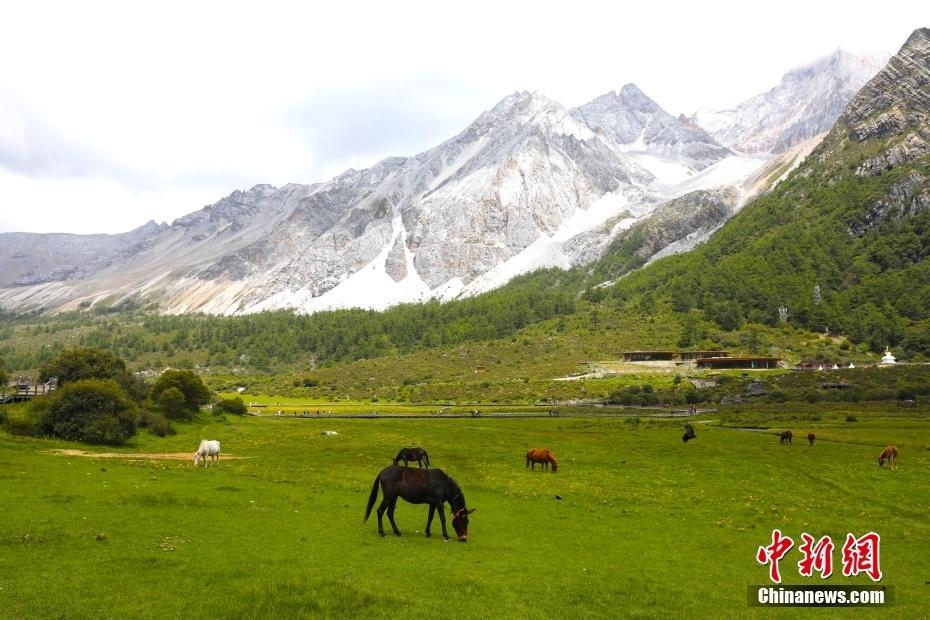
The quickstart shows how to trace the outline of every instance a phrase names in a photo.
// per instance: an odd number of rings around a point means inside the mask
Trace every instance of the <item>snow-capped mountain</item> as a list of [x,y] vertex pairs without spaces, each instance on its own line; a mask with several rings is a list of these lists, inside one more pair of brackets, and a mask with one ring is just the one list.
[[[514,276],[540,267],[584,265],[599,258],[615,238],[670,200],[703,190],[732,186],[723,218],[770,184],[776,162],[780,171],[799,162],[812,146],[778,156],[734,152],[740,141],[724,143],[689,119],[672,117],[632,83],[571,110],[535,92],[515,92],[481,115],[456,136],[416,156],[387,158],[364,170],[349,170],[327,182],[314,184],[262,185],[234,193],[169,225],[152,223],[124,235],[0,235],[0,308],[54,311],[139,299],[156,303],[163,312],[243,313],[289,307],[306,312],[339,307],[383,308],[397,303],[475,294],[503,285]],[[815,98],[824,95],[831,104],[846,91],[803,87],[782,98],[792,106],[788,127],[817,127],[823,112]],[[686,215],[665,234],[655,234],[656,243],[670,242],[669,252],[701,241],[713,228],[707,221]],[[772,108],[788,84],[823,83],[798,69],[760,100]],[[742,108],[732,114],[753,128],[763,122]],[[790,133],[765,126],[777,142]],[[675,205],[699,204],[690,198]]]
[[693,170],[699,171],[733,154],[730,150],[716,141],[701,128],[685,120],[675,118],[642,92],[635,84],[625,84],[619,92],[611,91],[571,111],[572,115],[625,151],[633,154],[650,156],[663,160],[677,162]]
[[700,109],[690,118],[719,142],[737,151],[750,154],[767,153],[780,153],[811,137],[828,131],[852,98],[885,64],[887,57],[862,56],[838,50],[832,54],[806,66],[789,71],[773,89],[744,101],[732,109]]

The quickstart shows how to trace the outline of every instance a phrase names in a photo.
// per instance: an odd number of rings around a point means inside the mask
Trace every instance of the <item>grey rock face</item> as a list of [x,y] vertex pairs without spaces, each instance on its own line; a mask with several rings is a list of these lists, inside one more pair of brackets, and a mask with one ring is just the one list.
[[691,117],[722,144],[744,153],[780,153],[806,139],[829,130],[849,102],[862,86],[881,69],[883,59],[856,56],[842,51],[838,51],[808,66],[788,72],[777,86],[767,92],[751,98],[728,110],[701,109]]
[[884,198],[873,204],[866,213],[863,219],[850,227],[850,232],[857,236],[861,236],[886,221],[892,219],[900,220],[908,217],[912,217],[922,211],[930,209],[930,185],[927,178],[913,170],[900,181],[892,185]]
[[607,251],[621,251],[629,257],[617,263],[613,272],[601,274],[605,278],[615,278],[646,263],[650,259],[663,252],[668,254],[689,249],[694,246],[688,242],[700,243],[713,231],[728,220],[733,214],[738,201],[737,192],[732,188],[723,188],[715,190],[701,190],[692,192],[661,205],[649,215],[615,237]]
[[404,250],[404,244],[402,239],[399,235],[386,259],[385,268],[386,273],[396,282],[402,281],[407,275],[406,256]]
[[930,153],[930,146],[925,140],[915,133],[911,133],[898,143],[878,155],[863,162],[856,170],[856,174],[862,177],[879,175],[897,166],[919,159]]
[[925,136],[929,133],[928,122],[930,115],[930,28],[920,28],[912,34],[901,49],[875,77],[867,83],[850,103],[837,123],[842,126],[851,140],[861,142],[867,139],[885,137],[911,129]]

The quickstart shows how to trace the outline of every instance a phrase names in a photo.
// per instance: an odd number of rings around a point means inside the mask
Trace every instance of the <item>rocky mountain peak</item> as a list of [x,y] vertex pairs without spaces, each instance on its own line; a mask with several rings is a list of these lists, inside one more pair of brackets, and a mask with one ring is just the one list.
[[662,110],[660,106],[643,92],[635,83],[628,83],[623,86],[619,92],[614,95],[615,99],[625,107],[631,110],[648,114],[653,114]]
[[859,89],[880,70],[885,58],[853,54],[843,50],[836,51],[807,65],[793,69],[784,74],[778,85],[766,92],[750,98],[731,109],[700,109],[691,118],[719,142],[745,154],[782,153],[814,136],[827,132]]
[[847,133],[850,139],[859,142],[871,138],[883,138],[910,128],[926,138],[930,135],[928,127],[930,120],[930,28],[921,28],[913,32],[898,53],[893,56],[882,70],[864,86],[846,108],[839,120],[838,128]]
[[683,123],[667,112],[633,83],[627,83],[618,92],[612,91],[570,111],[573,116],[624,150],[629,150],[677,161],[692,171],[699,171],[730,155],[730,151],[716,141],[701,128]]

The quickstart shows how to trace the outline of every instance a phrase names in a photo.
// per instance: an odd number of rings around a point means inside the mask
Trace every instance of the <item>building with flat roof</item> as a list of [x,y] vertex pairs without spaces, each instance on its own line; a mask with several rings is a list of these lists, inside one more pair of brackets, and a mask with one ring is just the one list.
[[624,361],[632,362],[651,361],[673,361],[676,354],[674,351],[631,351],[629,352],[624,352],[623,357]]
[[680,351],[679,356],[682,361],[690,361],[705,358],[714,358],[729,357],[729,352],[720,350],[710,350],[706,351]]
[[701,358],[696,360],[697,368],[718,369],[773,369],[777,368],[781,358],[769,357],[755,357],[745,356],[743,357],[721,357]]

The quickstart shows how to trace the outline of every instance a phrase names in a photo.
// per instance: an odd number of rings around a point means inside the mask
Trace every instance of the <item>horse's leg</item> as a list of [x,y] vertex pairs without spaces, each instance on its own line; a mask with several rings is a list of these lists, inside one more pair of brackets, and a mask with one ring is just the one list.
[[[389,500],[387,496],[388,495],[384,495],[382,501],[377,510],[378,520],[378,527],[379,533],[383,538],[385,535],[383,524],[383,515],[389,504]],[[382,487],[382,491],[384,490]]]
[[447,531],[446,525],[446,521],[444,509],[444,505],[441,501],[437,506],[438,511],[442,528],[442,535],[443,539],[448,540],[449,538]]
[[431,525],[434,515],[436,508],[435,504],[431,503],[429,506],[428,518],[425,531],[426,537],[431,537]]
[[392,527],[393,531],[396,536],[401,536],[401,533],[396,524],[394,517],[394,512],[396,507],[397,501],[397,496],[394,496],[390,504],[387,509],[387,514]]

